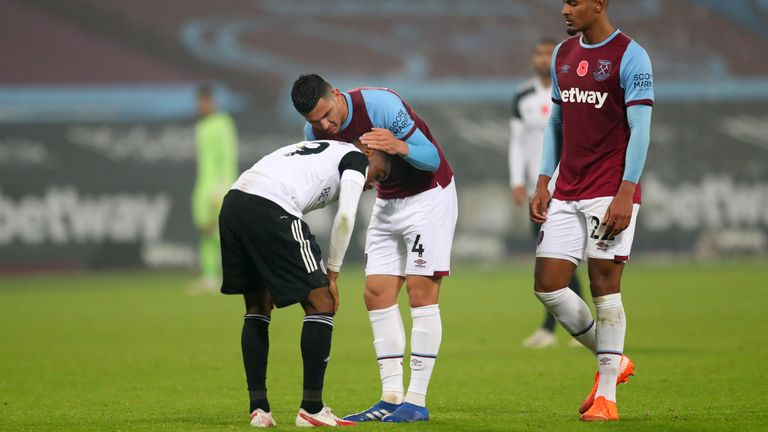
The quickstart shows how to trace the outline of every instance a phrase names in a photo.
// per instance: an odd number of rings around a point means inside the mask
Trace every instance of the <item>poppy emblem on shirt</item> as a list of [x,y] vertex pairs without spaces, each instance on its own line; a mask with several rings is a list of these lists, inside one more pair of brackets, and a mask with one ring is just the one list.
[[579,64],[577,70],[577,72],[578,76],[583,77],[588,73],[589,65],[589,64],[586,60],[582,60]]
[[593,74],[594,79],[597,81],[603,81],[607,79],[610,74],[612,61],[608,60],[598,60],[596,70]]

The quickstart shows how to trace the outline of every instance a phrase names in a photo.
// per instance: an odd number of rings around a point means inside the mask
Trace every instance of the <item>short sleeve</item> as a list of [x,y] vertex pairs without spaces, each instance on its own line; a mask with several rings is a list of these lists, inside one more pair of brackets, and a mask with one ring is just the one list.
[[390,91],[382,89],[362,90],[362,93],[368,114],[374,128],[375,127],[388,129],[399,139],[404,140],[411,135],[416,126],[414,121],[408,112],[400,97]]
[[654,101],[654,85],[652,65],[649,57],[646,51],[638,44],[633,40],[628,46],[622,59],[621,66],[621,84],[625,94],[625,105],[629,106],[641,104],[648,105],[653,105]]
[[368,159],[362,152],[356,151],[351,151],[343,156],[339,164],[339,173],[342,174],[346,170],[354,170],[361,173],[365,178],[367,175],[368,163]]
[[553,102],[560,104],[562,100],[557,76],[556,71],[556,61],[559,50],[562,44],[562,43],[556,46],[553,51],[551,66],[552,88],[551,97]]

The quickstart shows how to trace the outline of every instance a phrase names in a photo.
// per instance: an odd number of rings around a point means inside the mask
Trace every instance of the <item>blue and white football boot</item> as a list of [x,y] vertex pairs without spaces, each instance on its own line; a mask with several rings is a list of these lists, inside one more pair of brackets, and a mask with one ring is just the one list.
[[359,413],[348,415],[343,419],[357,422],[380,421],[389,414],[397,410],[401,405],[380,401],[366,410]]
[[386,422],[406,422],[425,421],[429,420],[429,412],[427,408],[406,402],[401,405],[392,413],[383,417],[381,421]]

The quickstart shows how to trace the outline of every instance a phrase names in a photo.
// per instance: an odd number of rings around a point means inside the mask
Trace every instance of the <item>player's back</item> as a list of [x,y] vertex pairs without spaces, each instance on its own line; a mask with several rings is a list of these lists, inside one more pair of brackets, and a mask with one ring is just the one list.
[[340,178],[340,166],[344,157],[353,152],[361,153],[354,145],[338,141],[324,140],[322,141],[305,141],[280,148],[262,158],[254,165],[240,176],[232,188],[268,199],[280,205],[283,209],[297,217],[316,209],[322,208],[338,199]]

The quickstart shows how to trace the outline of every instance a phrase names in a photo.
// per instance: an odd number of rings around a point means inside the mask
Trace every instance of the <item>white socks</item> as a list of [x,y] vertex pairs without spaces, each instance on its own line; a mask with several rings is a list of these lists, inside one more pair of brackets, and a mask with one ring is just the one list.
[[405,333],[399,308],[396,304],[388,308],[369,311],[369,315],[374,337],[374,346],[379,365],[382,384],[382,401],[395,404],[403,403],[404,394],[403,377],[403,357],[405,346]]
[[411,357],[410,361],[411,371],[411,379],[405,401],[420,406],[425,406],[425,399],[427,390],[441,342],[442,334],[442,327],[439,306],[436,304],[426,306],[411,308],[411,314],[413,321],[413,325],[411,337]]
[[374,337],[374,345],[378,360],[382,385],[382,401],[395,404],[406,402],[425,407],[425,399],[428,386],[442,339],[442,327],[439,306],[435,304],[421,307],[411,308],[413,323],[411,338],[411,380],[407,395],[403,397],[404,392],[403,379],[403,356],[405,345],[405,334],[398,304],[385,309],[368,311]]
[[595,326],[590,309],[584,301],[568,287],[556,291],[547,293],[543,292],[534,292],[538,298],[566,330],[577,340],[593,352],[595,352],[596,346],[596,337]]
[[593,298],[597,315],[596,332],[597,345],[596,354],[600,376],[596,396],[604,396],[607,400],[616,401],[616,383],[619,372],[619,368],[624,347],[624,340],[626,328],[626,320],[620,293],[597,297]]

